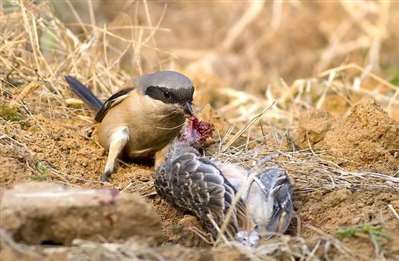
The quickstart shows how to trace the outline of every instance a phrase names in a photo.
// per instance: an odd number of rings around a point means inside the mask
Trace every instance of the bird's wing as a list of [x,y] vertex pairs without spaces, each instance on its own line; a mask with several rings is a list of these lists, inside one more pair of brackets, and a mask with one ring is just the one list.
[[[224,177],[218,168],[209,161],[191,152],[181,154],[173,160],[167,161],[156,173],[155,187],[160,195],[170,202],[181,208],[194,214],[211,233],[216,237],[225,220],[227,214],[233,203],[236,194],[236,190]],[[238,199],[229,221],[226,227],[225,234],[231,238],[245,225],[247,220],[245,203],[240,199]],[[214,223],[219,227],[215,229]]]
[[262,184],[260,186],[262,191],[266,197],[273,200],[273,210],[271,218],[269,222],[266,227],[267,231],[272,232],[284,233],[287,229],[289,225],[294,214],[293,202],[292,199],[293,195],[292,186],[290,182],[286,171],[282,169],[278,168],[269,168],[257,176]]
[[104,102],[102,106],[97,113],[95,117],[95,119],[97,122],[101,122],[109,110],[116,105],[123,101],[134,88],[125,88],[115,93],[111,96]]

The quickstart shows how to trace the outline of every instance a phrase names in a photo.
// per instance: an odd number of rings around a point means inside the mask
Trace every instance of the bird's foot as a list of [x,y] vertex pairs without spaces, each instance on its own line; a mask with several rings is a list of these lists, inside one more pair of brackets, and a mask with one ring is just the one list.
[[235,239],[238,242],[245,246],[253,247],[257,245],[258,241],[260,240],[260,236],[258,232],[254,230],[252,231],[240,231],[236,234]]
[[101,182],[109,182],[110,180],[110,176],[111,178],[112,172],[110,171],[105,171],[101,176],[100,178]]

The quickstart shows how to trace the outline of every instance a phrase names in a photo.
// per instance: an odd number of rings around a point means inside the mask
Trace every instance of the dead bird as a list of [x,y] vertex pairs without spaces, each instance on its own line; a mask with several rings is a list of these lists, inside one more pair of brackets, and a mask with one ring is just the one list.
[[193,115],[192,104],[194,88],[191,80],[182,74],[172,71],[161,71],[143,75],[136,80],[134,88],[129,88],[118,91],[103,103],[85,86],[72,76],[66,76],[65,78],[71,89],[78,96],[87,104],[96,111],[95,121],[98,122],[98,135],[100,144],[108,151],[108,155],[104,171],[101,177],[101,181],[107,181],[116,168],[116,160],[122,154],[130,159],[147,160],[153,158],[156,152],[160,150],[174,139],[179,133],[187,116]]
[[260,169],[253,171],[246,170],[236,165],[223,163],[202,155],[197,148],[201,146],[201,140],[204,136],[201,132],[201,128],[207,130],[200,124],[196,124],[203,127],[195,127],[191,123],[180,138],[176,138],[170,146],[163,163],[158,166],[155,177],[155,187],[159,195],[175,206],[192,213],[198,218],[206,230],[212,234],[214,238],[217,238],[222,229],[227,239],[234,239],[247,245],[254,245],[261,236],[268,237],[275,233],[284,233],[287,229],[294,214],[292,198],[292,187],[285,170],[276,167]]

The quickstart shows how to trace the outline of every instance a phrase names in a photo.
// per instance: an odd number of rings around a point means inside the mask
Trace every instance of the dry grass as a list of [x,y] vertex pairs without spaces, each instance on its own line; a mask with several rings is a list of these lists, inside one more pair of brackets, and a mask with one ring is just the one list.
[[[262,1],[224,5],[213,4],[216,9],[229,13],[222,22],[215,16],[210,18],[214,25],[209,27],[202,19],[198,25],[191,19],[207,15],[203,4],[171,3],[168,8],[158,2],[136,1],[127,3],[131,15],[127,18],[122,14],[114,19],[124,23],[98,23],[103,10],[88,3],[88,24],[68,0],[67,2],[83,34],[78,34],[52,14],[47,3],[33,4],[29,1],[5,1],[12,6],[4,9],[0,19],[0,32],[2,44],[0,50],[1,101],[11,108],[17,108],[48,135],[51,130],[44,128],[34,115],[38,113],[46,114],[50,119],[79,117],[89,123],[88,113],[72,100],[63,78],[66,74],[74,75],[90,85],[94,92],[105,98],[118,89],[132,85],[132,77],[153,69],[178,68],[203,83],[218,87],[214,96],[207,101],[219,104],[218,111],[228,119],[232,126],[224,135],[213,156],[223,161],[229,161],[251,169],[260,162],[264,165],[277,165],[287,169],[293,181],[298,202],[306,204],[306,196],[316,191],[325,193],[342,189],[361,191],[379,190],[397,193],[399,189],[399,174],[376,173],[363,171],[349,171],[339,166],[325,151],[297,150],[290,140],[290,133],[298,115],[309,108],[329,109],[330,96],[339,96],[349,106],[331,111],[343,117],[359,97],[370,96],[375,98],[393,118],[399,119],[399,87],[383,78],[395,77],[398,72],[394,67],[396,47],[389,49],[399,34],[396,17],[399,13],[396,3],[389,1],[372,2],[361,1],[357,2],[339,1],[330,5],[297,1],[273,1],[269,3]],[[262,260],[270,256],[286,259],[316,260],[333,258],[370,259],[360,252],[355,252],[339,239],[310,225],[305,228],[313,237],[301,234],[301,223],[299,219],[295,236],[279,236],[253,250],[227,242],[230,247],[236,249],[251,259]],[[0,145],[13,147],[17,153],[31,155],[30,148],[5,130],[11,123],[1,114]],[[148,184],[130,183],[123,189],[149,195],[152,191]],[[72,183],[67,175],[49,166],[49,175],[54,175],[61,183]],[[309,25],[314,31],[310,43],[307,36],[299,33]],[[397,209],[387,204],[392,216],[399,220]],[[227,84],[220,86],[209,75],[225,80]],[[36,166],[30,159],[26,163],[35,172],[40,172]],[[187,23],[176,21],[178,14]],[[293,40],[296,46],[294,52],[291,47]],[[123,63],[128,56],[127,68]]]

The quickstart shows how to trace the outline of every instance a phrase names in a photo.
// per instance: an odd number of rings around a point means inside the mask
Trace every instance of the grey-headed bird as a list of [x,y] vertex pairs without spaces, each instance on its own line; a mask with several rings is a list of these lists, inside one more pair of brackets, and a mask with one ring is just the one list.
[[[276,167],[260,169],[255,172],[251,172],[233,164],[222,163],[201,155],[197,149],[184,139],[180,138],[175,140],[171,145],[163,163],[159,165],[156,171],[155,186],[158,194],[172,204],[186,211],[193,213],[200,221],[206,230],[216,238],[221,228],[225,227],[224,233],[228,239],[234,239],[247,245],[254,245],[262,235],[268,237],[274,233],[284,233],[287,229],[294,214],[292,199],[292,188],[286,172],[282,169]],[[224,224],[227,218],[228,223]]]
[[174,71],[161,71],[143,75],[135,81],[135,88],[129,88],[118,91],[103,103],[85,86],[72,76],[66,76],[65,78],[71,89],[78,96],[87,104],[96,111],[95,121],[99,123],[97,131],[100,143],[108,153],[104,171],[101,177],[101,181],[107,181],[116,168],[116,159],[123,154],[130,159],[146,160],[154,157],[155,153],[163,148],[177,136],[185,122],[185,117],[193,115],[192,106],[194,88],[191,80],[182,74]]

